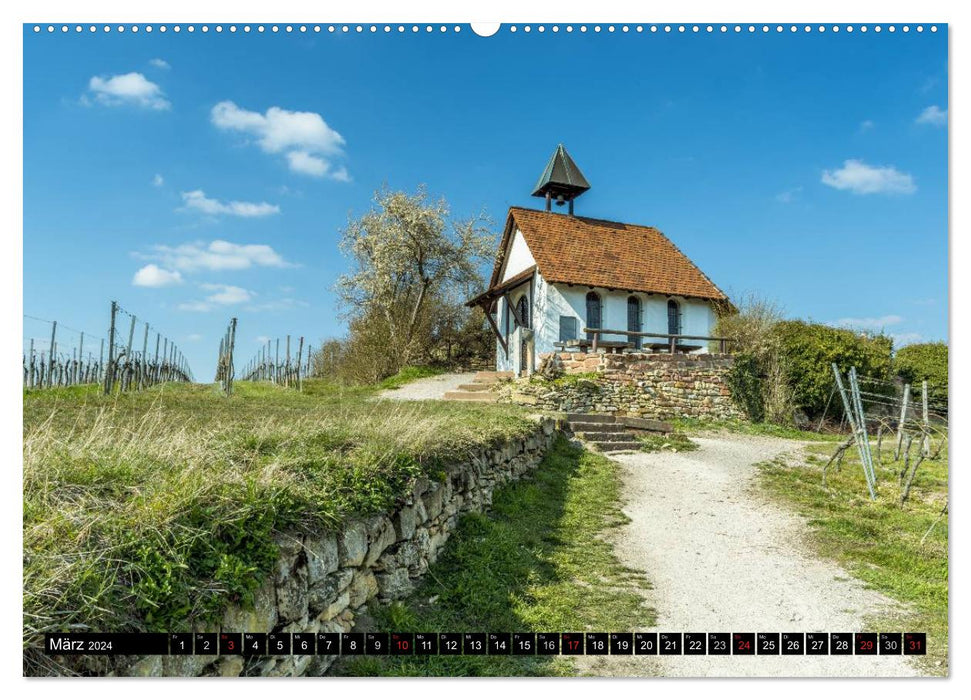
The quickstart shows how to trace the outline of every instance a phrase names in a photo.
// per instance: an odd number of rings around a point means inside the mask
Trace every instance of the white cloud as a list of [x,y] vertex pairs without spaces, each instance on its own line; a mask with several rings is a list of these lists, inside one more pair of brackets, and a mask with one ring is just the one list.
[[159,58],[154,58],[149,61],[150,65],[157,68],[164,69],[168,69],[171,67],[169,63],[163,59]]
[[843,318],[838,320],[835,325],[848,328],[872,330],[880,330],[888,326],[895,325],[900,323],[905,319],[898,315],[891,314],[879,317]]
[[152,185],[156,187],[161,187],[164,183],[164,177],[160,174],[155,174],[152,180]]
[[183,280],[180,272],[163,269],[154,264],[148,264],[137,271],[134,276],[132,282],[133,286],[150,287],[163,287],[181,284]]
[[229,215],[247,218],[267,216],[281,212],[279,206],[263,202],[257,203],[238,201],[223,202],[219,200],[206,197],[204,191],[200,190],[180,193],[186,209],[194,210],[211,215]]
[[319,177],[324,175],[329,168],[329,164],[321,158],[310,154],[305,151],[291,151],[286,154],[287,160],[292,171]]
[[140,258],[159,261],[167,267],[185,272],[204,270],[214,271],[247,269],[253,267],[266,267],[287,268],[296,266],[287,261],[269,245],[261,244],[237,244],[222,240],[215,240],[208,243],[196,242],[176,246],[156,245],[149,254],[136,254]]
[[943,110],[934,104],[924,109],[914,121],[918,124],[925,124],[938,127],[946,125],[948,110]]
[[248,311],[256,312],[267,311],[280,311],[298,308],[304,308],[309,306],[308,302],[292,298],[280,298],[282,299],[271,300],[258,304],[251,305],[245,308]]
[[165,110],[170,108],[171,104],[164,98],[164,94],[159,86],[145,78],[141,73],[134,72],[125,74],[106,77],[95,76],[89,80],[89,90],[94,96],[96,100],[108,106],[131,105],[156,110]]
[[891,334],[895,347],[899,348],[905,345],[922,342],[924,341],[924,337],[922,334],[914,332]]
[[239,304],[249,302],[256,294],[238,286],[219,284],[203,284],[199,286],[204,290],[214,292],[202,299],[183,303],[178,306],[179,310],[198,312],[207,312],[219,307]]
[[775,198],[778,202],[785,203],[790,203],[802,192],[803,188],[802,185],[782,192],[776,195]]
[[231,101],[222,101],[211,109],[211,121],[219,129],[244,133],[256,137],[256,142],[264,152],[271,154],[284,154],[291,170],[298,173],[318,177],[326,176],[341,181],[349,181],[349,175],[344,167],[333,168],[332,160],[343,156],[344,138],[335,130],[330,127],[318,113],[290,111],[277,107],[271,107],[263,114],[241,108]]
[[911,175],[899,171],[892,166],[871,166],[859,160],[851,159],[844,161],[843,167],[835,170],[823,170],[821,181],[825,184],[840,190],[847,190],[857,194],[889,193],[904,194],[910,194],[916,191],[916,186]]

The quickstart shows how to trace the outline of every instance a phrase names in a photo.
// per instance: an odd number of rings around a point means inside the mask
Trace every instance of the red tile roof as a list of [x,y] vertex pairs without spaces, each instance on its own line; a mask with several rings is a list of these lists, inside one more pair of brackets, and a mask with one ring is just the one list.
[[[730,303],[727,296],[663,234],[656,228],[515,207],[510,207],[499,255],[503,255],[515,227],[521,231],[542,275],[547,282],[574,284],[620,290],[683,296]],[[500,257],[496,261],[489,289],[498,286],[504,260]]]

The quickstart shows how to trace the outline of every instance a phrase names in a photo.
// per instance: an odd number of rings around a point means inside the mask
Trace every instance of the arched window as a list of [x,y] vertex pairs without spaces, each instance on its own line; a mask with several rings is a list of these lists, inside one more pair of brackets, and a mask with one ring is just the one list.
[[667,307],[668,319],[668,335],[681,335],[681,317],[679,305],[674,299],[668,301]]
[[531,323],[529,313],[529,302],[526,294],[523,294],[516,303],[516,310],[518,315],[522,322],[522,326],[526,328],[531,328]]
[[[586,327],[600,329],[602,326],[602,304],[600,296],[591,290],[586,296]],[[593,334],[588,332],[587,339],[593,340]]]
[[[642,328],[641,321],[641,300],[635,296],[630,296],[627,301],[627,330],[634,332],[641,332]],[[642,346],[642,336],[628,336],[628,341],[632,343],[635,349],[640,349]]]

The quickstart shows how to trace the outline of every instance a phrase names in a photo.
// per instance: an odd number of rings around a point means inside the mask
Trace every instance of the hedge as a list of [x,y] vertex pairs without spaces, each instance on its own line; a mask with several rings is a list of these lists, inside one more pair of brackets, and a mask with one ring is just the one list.
[[893,372],[904,381],[910,383],[916,387],[924,380],[928,381],[928,396],[931,402],[946,405],[948,397],[948,346],[943,342],[911,344],[902,348],[894,355]]
[[[843,374],[855,365],[858,376],[888,380],[892,379],[892,341],[888,336],[863,334],[854,331],[800,321],[784,321],[776,324],[774,330],[779,336],[786,365],[788,381],[793,389],[795,406],[811,417],[818,416],[825,410],[834,385],[834,379],[831,365],[834,361]],[[834,412],[838,415],[841,408],[837,407]],[[831,404],[830,413],[835,410]],[[878,387],[869,387],[871,391]]]

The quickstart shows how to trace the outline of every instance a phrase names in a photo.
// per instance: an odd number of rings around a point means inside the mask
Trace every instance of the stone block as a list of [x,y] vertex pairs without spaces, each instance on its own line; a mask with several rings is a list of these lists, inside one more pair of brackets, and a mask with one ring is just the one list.
[[349,588],[339,593],[335,598],[321,604],[316,619],[320,622],[331,620],[340,614],[350,606],[350,590]]
[[410,579],[408,570],[404,568],[400,568],[386,573],[379,574],[375,577],[378,587],[380,597],[386,600],[390,600],[399,599],[405,596],[414,589],[414,584]]
[[442,498],[442,493],[441,488],[437,488],[428,492],[423,497],[423,502],[429,520],[433,520],[437,518],[441,512],[443,507]]
[[[353,578],[353,569],[345,569],[328,576],[309,588],[308,593],[308,609],[312,615],[318,615],[323,611],[333,606],[335,602],[340,600],[341,594],[345,592]],[[346,601],[337,612],[347,606]]]
[[355,608],[364,604],[376,595],[378,591],[377,582],[373,573],[369,571],[361,571],[359,570],[355,572],[354,577],[348,589],[349,599],[349,607]]
[[340,561],[339,550],[336,533],[327,533],[319,536],[309,537],[305,540],[304,545],[307,558],[308,576],[309,585],[313,586],[338,569]]
[[368,521],[369,541],[368,551],[363,563],[364,567],[370,567],[374,565],[387,548],[394,544],[396,540],[396,536],[394,527],[390,519],[385,516],[379,516]]
[[216,666],[216,670],[219,675],[225,677],[236,677],[240,676],[244,668],[244,657],[240,656],[226,656],[220,658]]
[[346,524],[338,537],[338,542],[340,558],[340,566],[345,567],[362,565],[368,551],[368,540],[367,531],[363,522],[359,521],[353,521]]
[[416,526],[416,508],[413,506],[402,506],[395,515],[393,520],[395,535],[397,541],[408,540],[413,536]]
[[[287,621],[297,620],[306,615],[308,608],[308,578],[306,566],[296,565],[288,572],[282,572],[278,570],[276,580],[276,608],[280,620]],[[242,631],[270,631],[251,627],[241,627]]]

